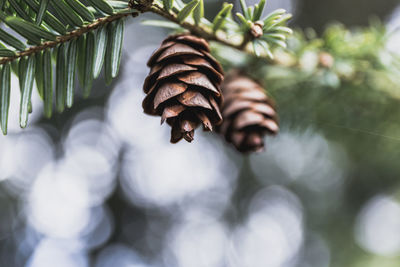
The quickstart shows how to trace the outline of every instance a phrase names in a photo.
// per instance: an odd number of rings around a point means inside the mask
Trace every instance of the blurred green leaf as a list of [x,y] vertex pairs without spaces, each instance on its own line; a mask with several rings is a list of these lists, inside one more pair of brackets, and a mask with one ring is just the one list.
[[0,30],[0,40],[9,45],[21,51],[25,50],[26,47],[25,44],[15,37],[1,29]]
[[270,59],[274,59],[274,56],[270,48],[270,47],[267,42],[261,40],[257,40],[257,45],[261,46],[263,48],[264,52]]
[[32,57],[25,57],[20,59],[19,68],[19,80],[21,93],[20,112],[20,124],[21,128],[25,128],[27,126],[29,107],[31,104],[31,99],[33,84],[35,68],[35,59],[32,55]]
[[201,20],[204,16],[204,2],[203,0],[199,0],[199,2],[197,6],[195,8],[193,12],[193,17],[196,25],[199,25],[201,21]]
[[85,81],[84,80],[85,70],[86,50],[86,35],[83,35],[78,38],[78,50],[77,69],[79,81],[79,84],[82,89],[84,86]]
[[226,19],[230,13],[233,7],[233,4],[226,4],[216,16],[213,21],[213,31],[215,32],[222,27],[223,24]]
[[91,89],[93,84],[93,80],[94,76],[93,69],[95,57],[95,36],[93,32],[88,32],[86,38],[86,44],[85,59],[84,76],[83,93],[83,97],[87,98],[90,94]]
[[53,73],[52,75],[53,70],[51,60],[51,53],[52,53],[50,49],[48,49],[43,52],[43,82],[44,104],[44,113],[47,118],[50,118],[52,114],[53,104]]
[[17,17],[9,17],[6,19],[6,23],[15,31],[28,40],[28,41],[38,45],[41,43],[41,39],[35,34],[34,34],[31,32],[26,28],[25,27],[25,23],[28,23]]
[[77,0],[66,0],[66,3],[72,7],[76,12],[79,15],[84,19],[88,21],[93,21],[95,18],[93,14],[80,2]]
[[12,28],[23,36],[27,38],[29,40],[35,43],[40,43],[40,38],[42,38],[48,40],[54,41],[56,40],[56,36],[55,35],[40,27],[30,22],[25,21],[17,17],[9,17],[6,19],[6,23]]
[[43,52],[41,51],[35,53],[36,68],[35,77],[36,85],[39,95],[42,100],[44,99],[44,87],[43,82],[44,84],[43,75]]
[[141,22],[143,23],[141,24],[148,26],[162,27],[166,28],[175,29],[179,29],[181,28],[180,25],[177,24],[173,22],[161,20],[145,20]]
[[94,65],[93,70],[94,78],[97,78],[100,74],[101,70],[103,66],[107,44],[108,35],[107,34],[107,27],[103,26],[96,31],[96,49],[94,57]]
[[114,9],[124,9],[128,8],[128,3],[123,1],[114,1],[116,0],[112,1],[108,0],[107,3]]
[[286,13],[286,10],[282,9],[279,9],[275,10],[269,14],[263,19],[264,25],[265,28],[269,27],[271,23],[274,23],[275,21],[275,20],[279,19],[282,15]]
[[57,47],[56,54],[57,52],[56,71],[56,109],[58,113],[64,112],[66,100],[65,102],[66,97],[67,81],[67,59],[66,59],[68,48],[68,44],[64,43]]
[[110,15],[114,13],[114,10],[106,1],[102,0],[88,0],[92,5],[100,10],[105,13]]
[[260,0],[260,2],[256,5],[255,6],[254,12],[253,15],[253,21],[258,21],[261,17],[265,6],[266,0]]
[[[65,25],[58,20],[54,15],[47,11],[46,10],[43,16],[43,21],[45,21],[52,29],[61,34],[65,34],[66,33],[66,29]],[[39,6],[39,3],[35,0],[24,0],[29,6],[30,8],[39,13],[40,11],[41,5],[45,2],[41,1]]]
[[8,49],[0,48],[0,57],[10,57],[15,56],[15,52],[13,51]]
[[183,22],[193,11],[199,3],[199,0],[192,0],[192,1],[186,4],[179,12],[177,16],[177,20],[180,22]]
[[66,4],[64,0],[52,0],[50,3],[53,8],[56,9],[56,10],[58,14],[63,16],[63,18],[66,22],[72,26],[74,26],[81,27],[84,23],[81,17],[75,12],[73,8]]
[[245,0],[239,0],[240,5],[244,16],[246,20],[251,20],[250,13],[249,15],[247,5]]
[[258,40],[253,40],[252,42],[253,50],[256,56],[259,57],[262,53],[262,51],[261,53],[262,49],[258,44]]
[[249,22],[251,21],[245,20],[247,19],[243,16],[244,15],[240,13],[236,13],[237,18],[239,19],[243,27],[248,28],[249,28]]
[[4,135],[8,134],[7,133],[8,116],[10,103],[10,79],[11,75],[10,68],[10,63],[5,63],[7,64],[4,64],[1,70],[1,86],[0,84],[1,92],[0,91],[1,99],[0,108],[1,120],[0,118],[1,124],[1,128]]
[[166,11],[170,11],[173,6],[173,0],[163,0],[163,4],[164,8]]
[[273,37],[271,37],[268,35],[263,35],[261,38],[261,39],[270,43],[271,44],[273,44],[279,46],[283,48],[286,48],[287,46],[285,42],[281,40],[279,40]]
[[105,74],[106,84],[111,84],[112,79],[116,77],[119,71],[120,62],[121,58],[121,54],[123,41],[124,25],[124,20],[120,19],[111,23],[107,26],[108,28],[108,40],[106,56],[105,61]]
[[73,39],[75,40],[70,41],[67,54],[67,63],[66,78],[67,82],[66,89],[66,104],[69,109],[72,106],[74,97],[75,83],[75,77],[77,61],[77,53],[78,47],[77,43],[78,43],[77,39]]
[[40,25],[42,21],[44,15],[47,9],[48,5],[50,1],[51,0],[41,0],[39,10],[37,14],[37,16],[35,21],[37,25]]
[[21,4],[16,2],[16,0],[8,0],[8,1],[14,9],[16,12],[18,16],[27,21],[31,22],[32,20],[30,16],[21,8]]

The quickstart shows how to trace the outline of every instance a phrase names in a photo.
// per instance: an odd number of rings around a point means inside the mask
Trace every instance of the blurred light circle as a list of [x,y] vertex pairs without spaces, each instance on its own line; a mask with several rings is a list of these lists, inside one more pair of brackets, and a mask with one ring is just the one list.
[[270,267],[281,266],[287,259],[287,254],[286,247],[288,246],[287,241],[284,237],[285,234],[277,222],[267,217],[262,218],[260,216],[257,220],[252,222],[253,226],[260,228],[257,230],[245,227],[241,227],[234,233],[235,252],[231,259],[234,266],[253,267],[257,267],[272,266]]
[[37,231],[28,223],[22,228],[17,229],[19,230],[14,231],[14,240],[17,242],[18,246],[15,255],[14,255],[17,260],[20,259],[24,259],[23,261],[25,262],[27,257],[28,257],[32,254],[34,250],[43,238],[43,235]]
[[297,255],[302,245],[303,239],[303,233],[301,205],[298,199],[294,194],[287,190],[277,186],[264,189],[255,195],[250,206],[250,213],[249,218],[243,226],[238,227],[234,233],[232,239],[232,247],[230,251],[230,261],[233,266],[250,267],[276,267],[283,266]]
[[120,244],[112,244],[102,249],[96,258],[94,266],[97,267],[149,267],[149,265],[145,264],[135,252],[130,248],[124,245]]
[[143,205],[167,205],[175,203],[183,199],[220,186],[237,174],[237,167],[232,165],[220,146],[217,146],[198,133],[193,144],[189,144],[182,141],[175,145],[158,143],[157,147],[145,149],[134,149],[126,153],[123,163],[123,169],[121,177],[121,182],[125,195],[135,203]]
[[[145,149],[151,147],[163,141],[167,142],[168,140],[167,133],[168,135],[167,126],[161,127],[159,118],[149,116],[143,113],[142,102],[144,94],[140,88],[145,77],[138,75],[133,75],[119,85],[119,89],[114,91],[109,100],[107,114],[107,120],[110,125],[110,128],[114,130],[119,138],[123,141],[136,147]],[[136,85],[138,88],[131,88]]]
[[316,233],[312,233],[307,236],[307,240],[302,253],[301,258],[302,267],[312,267],[316,266],[321,267],[327,267],[331,266],[331,252],[327,242],[321,236]]
[[19,195],[29,189],[37,175],[45,165],[53,160],[54,154],[53,144],[46,132],[38,128],[32,127],[21,134],[7,136],[0,144],[3,153],[0,156],[0,168],[2,171],[0,175],[3,179],[13,177],[8,180],[8,185],[12,186],[12,190],[15,191]]
[[12,235],[16,223],[18,219],[18,217],[15,203],[13,203],[12,199],[7,198],[2,196],[0,192],[0,242],[4,239]]
[[91,208],[90,222],[82,232],[79,240],[83,245],[85,249],[93,249],[98,247],[104,244],[108,240],[112,233],[114,229],[114,223],[111,212],[106,207],[102,205],[103,206],[99,206]]
[[[307,157],[308,153],[306,153],[299,137],[282,131],[278,136],[270,140],[267,144],[266,152],[261,154],[251,156],[251,166],[257,176],[261,180],[265,180],[267,176],[274,175],[280,176],[275,179],[278,183],[288,182],[296,179],[304,172],[307,167]],[[266,165],[272,165],[269,169],[270,171],[266,173],[265,170]]]
[[[151,44],[147,43],[147,44],[140,47],[133,52],[129,63],[136,66],[144,66],[141,68],[133,68],[129,74],[130,75],[132,75],[132,73],[147,74],[149,71],[146,65],[146,64],[148,60],[156,49],[158,49],[159,45],[159,43],[163,40],[160,38],[161,39],[153,44]],[[150,29],[150,30],[154,31],[155,36],[157,37],[162,37],[161,35],[164,33],[156,29]],[[149,28],[146,28],[147,31]],[[141,85],[140,82],[139,85]],[[128,78],[130,77],[125,77]]]
[[30,267],[89,267],[89,259],[87,255],[83,251],[79,251],[75,250],[73,244],[72,247],[69,243],[54,239],[46,238],[41,241],[35,249],[35,250],[25,266]]
[[111,132],[107,124],[103,122],[101,117],[104,111],[98,107],[93,107],[95,108],[86,109],[75,116],[71,123],[72,125],[63,141],[63,147],[66,152],[82,146],[89,146],[94,148],[98,151],[102,153],[111,160],[115,160],[118,155],[120,147],[120,144],[117,138]]
[[302,54],[302,55],[299,62],[300,66],[301,69],[307,72],[313,72],[316,68],[318,65],[318,56],[316,52],[312,51],[307,51]]
[[[128,26],[131,34],[124,39],[125,44],[132,42],[131,38],[135,39],[135,49],[131,50],[129,56],[124,59],[127,66],[130,66],[122,73],[118,84],[114,89],[108,101],[107,116],[107,121],[120,139],[125,142],[136,147],[148,147],[152,145],[153,141],[157,143],[158,139],[168,141],[168,131],[167,127],[160,128],[160,118],[149,116],[143,113],[142,102],[145,95],[142,89],[143,83],[149,71],[146,62],[154,51],[158,48],[160,43],[166,34],[162,29],[154,27],[147,27],[134,22]],[[141,35],[141,38],[134,38],[137,35]],[[146,35],[140,34],[146,30]]]
[[358,215],[355,226],[355,236],[359,245],[369,252],[381,255],[389,256],[399,255],[400,251],[400,203],[392,197],[387,195],[379,195],[374,197],[366,203]]
[[387,36],[389,37],[387,42],[386,43],[386,48],[392,53],[399,54],[400,44],[399,46],[400,40],[400,34],[398,30],[398,29],[400,25],[400,7],[396,7],[398,8],[395,8],[387,24],[387,30],[391,33]]
[[90,219],[90,211],[88,208],[88,193],[82,185],[80,181],[84,181],[84,177],[72,177],[70,173],[61,170],[54,164],[48,164],[39,174],[31,190],[27,204],[27,216],[29,221],[36,230],[49,236],[63,238],[72,238],[78,236],[81,231],[86,227]]
[[116,181],[115,172],[115,159],[111,160],[103,153],[94,147],[81,145],[81,146],[69,149],[64,158],[59,162],[59,171],[69,176],[70,181],[80,185],[80,191],[85,191],[86,201],[88,206],[93,206],[101,204],[104,200],[114,190]]
[[[332,188],[339,188],[343,183],[343,176],[344,170],[343,166],[338,166],[345,163],[346,155],[339,148],[330,144],[324,137],[309,130],[302,133],[290,132],[281,132],[276,138],[270,139],[268,143],[267,152],[260,155],[256,155],[252,156],[251,165],[259,180],[273,179],[277,183],[286,183],[292,180],[299,180],[311,190],[317,192],[321,192],[332,191]],[[266,163],[269,170],[267,174],[265,173]],[[290,178],[285,181],[285,177]]]
[[[297,1],[289,0],[281,0],[277,1],[270,1],[268,5],[266,7],[264,13],[268,13],[280,8],[283,8],[288,11],[286,12],[292,13],[296,13],[296,7]],[[255,4],[256,4],[259,2],[256,0],[250,0],[252,1],[248,3]]]
[[0,138],[0,147],[3,153],[0,154],[0,167],[1,171],[0,176],[0,181],[4,180],[13,176],[17,170],[16,169],[16,164],[15,159],[18,158],[18,152],[14,149],[17,142],[17,136],[10,135],[6,137],[4,137],[4,136]]
[[[228,237],[224,225],[214,219],[207,218],[207,215],[203,214],[198,214],[195,218],[191,218],[191,220],[187,220],[177,225],[168,235],[167,243],[166,247],[167,251],[163,254],[167,262],[166,266],[193,267],[201,267],[205,266],[210,267],[215,267],[224,266],[226,258],[226,247],[228,243]],[[172,254],[172,259],[170,259],[168,254]]]

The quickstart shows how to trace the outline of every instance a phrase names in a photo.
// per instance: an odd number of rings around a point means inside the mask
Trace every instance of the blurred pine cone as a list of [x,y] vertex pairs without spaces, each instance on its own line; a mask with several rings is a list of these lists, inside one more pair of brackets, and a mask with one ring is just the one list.
[[147,63],[151,70],[143,85],[143,90],[147,95],[143,102],[143,107],[146,114],[161,116],[161,124],[165,121],[172,127],[171,134],[171,142],[175,143],[179,141],[183,138],[189,142],[193,141],[194,131],[201,122],[204,130],[211,131],[214,126],[221,123],[222,117],[219,109],[222,99],[220,85],[223,79],[223,70],[219,63],[211,56],[208,43],[203,39],[191,35],[184,34],[171,36],[164,40],[159,49],[155,51]]
[[260,84],[245,76],[235,70],[226,77],[222,85],[222,91],[224,98],[224,102],[222,108],[223,121],[218,130],[225,138],[227,142],[231,143],[241,152],[258,152],[264,150],[264,143],[263,139],[264,135],[269,134],[275,135],[279,129],[277,115],[275,110],[273,101],[266,95]]

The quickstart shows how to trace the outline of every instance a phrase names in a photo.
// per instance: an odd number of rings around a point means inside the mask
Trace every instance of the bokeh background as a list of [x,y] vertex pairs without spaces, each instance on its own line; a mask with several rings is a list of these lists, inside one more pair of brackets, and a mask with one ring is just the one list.
[[[85,101],[78,97],[73,108],[49,120],[42,117],[41,104],[35,93],[29,127],[22,131],[18,126],[18,87],[13,88],[9,135],[0,138],[0,266],[9,267],[176,267],[394,267],[400,265],[400,63],[398,59],[400,35],[396,30],[400,24],[400,2],[396,0],[268,0],[266,13],[280,7],[294,14],[291,26],[298,29],[289,42],[289,50],[276,50],[275,59],[269,62],[249,59],[236,51],[214,46],[214,51],[226,67],[251,63],[251,74],[262,81],[278,105],[282,131],[277,137],[266,139],[267,151],[256,155],[241,156],[217,135],[197,131],[193,143],[169,144],[169,128],[159,125],[159,119],[142,114],[141,102],[144,96],[141,87],[148,71],[145,62],[169,31],[139,24],[143,17],[127,20],[121,76],[107,88],[102,77],[96,81],[91,97]],[[223,3],[216,1],[206,1],[206,15],[212,18]]]

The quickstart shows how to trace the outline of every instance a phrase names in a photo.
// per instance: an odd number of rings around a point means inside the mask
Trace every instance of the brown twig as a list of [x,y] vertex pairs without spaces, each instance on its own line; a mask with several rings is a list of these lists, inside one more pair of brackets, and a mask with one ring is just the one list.
[[232,47],[236,49],[243,50],[242,43],[235,43],[217,35],[210,30],[208,30],[200,26],[195,25],[187,22],[179,22],[175,14],[168,13],[156,4],[151,5],[142,12],[150,12],[155,13],[167,19],[168,20],[173,22],[188,30],[192,33],[209,41],[215,41],[228,46]]

